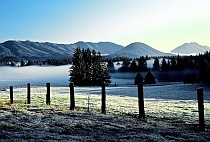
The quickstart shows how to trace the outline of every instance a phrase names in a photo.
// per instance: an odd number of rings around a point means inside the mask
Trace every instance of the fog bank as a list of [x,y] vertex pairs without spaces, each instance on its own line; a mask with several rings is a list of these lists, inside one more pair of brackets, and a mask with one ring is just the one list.
[[55,85],[59,85],[64,84],[68,85],[69,76],[69,69],[70,65],[65,65],[63,66],[35,66],[17,67],[0,67],[0,87],[5,86],[3,87],[14,85],[23,85],[29,82],[34,84],[35,85],[41,85],[47,83],[45,82],[49,82]]

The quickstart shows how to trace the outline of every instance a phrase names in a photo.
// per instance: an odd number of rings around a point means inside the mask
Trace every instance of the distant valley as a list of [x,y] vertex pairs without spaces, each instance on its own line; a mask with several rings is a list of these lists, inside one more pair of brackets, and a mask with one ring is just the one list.
[[206,46],[202,46],[197,43],[194,42],[190,43],[186,43],[178,47],[171,51],[171,53],[166,53],[159,51],[152,47],[146,44],[140,42],[136,42],[132,43],[125,47],[111,42],[100,42],[96,43],[90,42],[85,42],[81,41],[71,44],[61,44],[45,42],[33,42],[28,40],[26,41],[20,41],[10,40],[2,43],[0,43],[0,59],[7,57],[12,57],[17,59],[34,60],[42,60],[56,58],[60,59],[63,58],[67,58],[72,57],[74,52],[77,47],[93,50],[99,51],[104,55],[111,58],[116,57],[122,57],[137,58],[141,56],[170,56],[174,54],[172,53],[183,54],[189,54],[193,53],[196,54],[203,53],[210,50],[210,47]]

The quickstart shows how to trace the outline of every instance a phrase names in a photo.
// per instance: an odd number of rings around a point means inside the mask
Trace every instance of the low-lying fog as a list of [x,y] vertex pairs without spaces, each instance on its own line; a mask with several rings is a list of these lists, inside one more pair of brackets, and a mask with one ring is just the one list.
[[[4,87],[13,86],[24,86],[28,83],[32,83],[32,84],[40,86],[43,85],[43,86],[48,82],[49,82],[54,86],[68,86],[69,82],[69,69],[70,65],[64,65],[62,66],[35,66],[15,67],[10,67],[4,66],[0,67],[0,88]],[[136,73],[111,73],[111,76],[112,84],[133,84]],[[151,68],[154,61],[154,59],[152,59],[147,61],[147,64],[149,68]],[[119,69],[122,65],[122,61],[121,60],[119,65],[118,66],[116,61],[114,64],[115,64],[115,70]]]
[[[44,86],[48,82],[50,82],[52,86],[68,86],[69,82],[69,69],[70,65],[64,65],[62,66],[35,66],[15,67],[8,67],[6,66],[0,67],[0,88],[4,87],[13,86],[24,86],[28,83],[32,83],[33,85]],[[112,84],[133,84],[136,73],[112,73],[111,76]]]
[[[0,88],[8,88],[9,86],[20,87],[25,87],[29,82],[33,86],[46,86],[46,82],[50,82],[52,87],[54,86],[57,87],[57,86],[68,87],[69,85],[69,69],[70,65],[65,65],[61,66],[38,66],[16,67],[0,67]],[[144,89],[146,97],[150,97],[154,98],[155,96],[159,98],[164,98],[164,99],[168,98],[173,99],[177,97],[174,96],[180,96],[177,98],[187,99],[196,99],[197,95],[196,94],[196,89],[202,85],[197,84],[193,85],[189,84],[184,85],[182,82],[174,82],[170,85],[167,85],[171,83],[166,82],[167,86],[145,86]],[[112,84],[114,85],[116,83],[118,87],[111,87],[107,90],[107,94],[112,95],[123,95],[129,96],[133,96],[132,97],[136,96],[136,88],[127,84],[133,84],[136,73],[112,73],[111,76]],[[210,87],[201,86],[205,88],[204,89],[205,93],[208,97],[205,96],[205,100],[210,100],[209,95]],[[100,89],[97,91],[94,86],[94,92],[100,92]],[[145,73],[141,73],[143,77],[146,75],[146,71]],[[158,82],[159,85],[162,82]],[[86,90],[88,88],[85,88],[85,92]]]
[[68,85],[69,81],[68,82],[69,78],[69,65],[65,65],[63,66],[38,66],[18,67],[0,67],[0,87],[5,86],[12,86],[17,85],[19,86],[24,85],[28,83],[33,83],[37,85],[42,85],[47,83],[48,82],[49,82],[55,85]]

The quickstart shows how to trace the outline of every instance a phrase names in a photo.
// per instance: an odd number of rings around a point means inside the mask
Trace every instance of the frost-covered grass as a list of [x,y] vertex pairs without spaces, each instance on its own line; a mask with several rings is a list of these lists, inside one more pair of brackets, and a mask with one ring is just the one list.
[[[159,87],[159,88],[155,86],[151,87],[144,87],[145,104],[145,112],[147,117],[156,117],[160,119],[164,118],[175,122],[188,123],[198,123],[198,114],[197,99],[188,99],[190,95],[196,94],[196,90],[192,90],[192,86],[187,86],[183,87],[182,85],[173,87],[173,85],[169,86],[163,86]],[[0,92],[0,108],[8,108],[16,110],[18,109],[22,109],[22,111],[26,112],[28,108],[36,108],[65,110],[69,109],[70,105],[70,100],[69,87],[51,87],[51,105],[49,106],[46,105],[46,87],[41,87],[31,86],[31,104],[29,105],[26,104],[27,94],[27,88],[14,88],[14,104],[9,106],[9,90]],[[106,87],[106,107],[107,114],[114,115],[138,115],[138,104],[137,91],[137,87],[133,86],[129,87],[124,87]],[[100,113],[101,109],[101,87],[75,87],[75,92],[76,110],[81,111],[88,111],[88,98],[89,100],[89,107],[90,112],[95,113]],[[210,104],[208,95],[206,95],[207,101],[206,99],[204,104],[205,110],[205,120],[207,125],[210,125]],[[164,97],[164,91],[167,92],[170,97]],[[170,87],[175,88],[169,92]],[[176,97],[169,93],[175,93]],[[185,90],[178,90],[181,88],[185,88]],[[186,87],[191,87],[191,89],[187,89]],[[206,94],[210,92],[204,92]],[[155,96],[152,94],[155,93]]]

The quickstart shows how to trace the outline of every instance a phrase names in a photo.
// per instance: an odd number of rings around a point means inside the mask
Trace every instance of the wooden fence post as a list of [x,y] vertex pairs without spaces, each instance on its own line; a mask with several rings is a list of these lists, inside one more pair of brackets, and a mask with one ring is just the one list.
[[203,102],[204,104],[203,93],[203,88],[197,88],[197,92],[198,104],[199,118],[199,130],[201,131],[205,131],[204,116],[204,106]]
[[46,83],[47,90],[46,99],[46,104],[49,105],[50,105],[50,83]]
[[101,108],[102,106],[101,110],[102,108],[102,113],[105,114],[106,114],[106,97],[105,88],[105,84],[102,84],[102,104]]
[[13,86],[10,86],[10,104],[13,104]]
[[88,96],[88,113],[90,110],[90,96]]
[[74,110],[75,108],[75,103],[74,90],[74,83],[72,82],[70,82],[70,110]]
[[143,83],[139,83],[138,86],[138,98],[139,112],[139,118],[145,118],[144,103],[143,88]]
[[27,104],[30,104],[30,83],[28,83],[27,86]]

